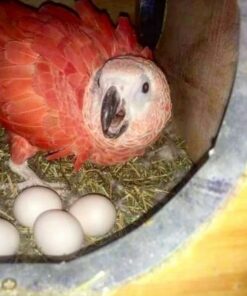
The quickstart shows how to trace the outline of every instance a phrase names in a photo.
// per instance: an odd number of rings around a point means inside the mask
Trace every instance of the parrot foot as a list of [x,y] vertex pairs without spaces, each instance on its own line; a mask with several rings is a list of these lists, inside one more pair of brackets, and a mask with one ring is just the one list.
[[[18,165],[9,160],[8,164],[10,169],[25,180],[21,182],[16,185],[18,190],[23,190],[26,188],[34,186],[42,186],[50,188],[54,190],[59,194],[62,195],[66,193],[67,191],[65,184],[59,183],[51,183],[41,180],[35,173],[28,165],[26,161],[22,164]],[[2,185],[7,187],[9,186],[7,185]]]

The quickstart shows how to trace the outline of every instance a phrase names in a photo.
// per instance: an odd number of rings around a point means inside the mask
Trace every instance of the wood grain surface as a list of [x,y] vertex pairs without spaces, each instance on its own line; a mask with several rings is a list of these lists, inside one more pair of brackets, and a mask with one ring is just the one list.
[[247,175],[244,175],[240,181],[226,205],[216,213],[211,222],[201,228],[195,236],[188,241],[186,245],[172,255],[166,263],[144,276],[126,285],[111,293],[111,295],[118,296],[126,295],[131,296],[147,296],[152,295],[159,296],[180,296],[184,295],[189,296],[247,296]]
[[186,141],[188,152],[193,161],[197,162],[211,146],[219,127],[229,96],[234,76],[237,58],[238,44],[239,17],[236,0],[194,0],[172,1],[167,2],[167,11],[163,34],[159,43],[157,53],[158,63],[162,66],[165,71],[171,91],[173,106],[174,121],[181,136]]

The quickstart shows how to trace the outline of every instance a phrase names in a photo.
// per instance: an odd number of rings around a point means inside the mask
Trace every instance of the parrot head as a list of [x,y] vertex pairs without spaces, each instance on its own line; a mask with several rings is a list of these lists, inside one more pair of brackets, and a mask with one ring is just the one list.
[[108,60],[96,73],[92,78],[89,84],[84,97],[83,111],[83,120],[92,143],[92,153],[90,159],[92,162],[102,164],[113,164],[123,162],[135,156],[143,154],[146,147],[155,141],[171,115],[171,105],[169,89],[165,76],[159,68],[151,61],[139,57],[123,56]]

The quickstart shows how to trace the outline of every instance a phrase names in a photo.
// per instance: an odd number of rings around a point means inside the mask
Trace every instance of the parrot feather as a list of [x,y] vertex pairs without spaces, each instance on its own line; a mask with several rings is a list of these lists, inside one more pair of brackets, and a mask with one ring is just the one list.
[[[106,13],[97,9],[87,0],[78,0],[75,5],[75,12],[55,4],[44,4],[37,10],[31,8],[16,1],[0,1],[0,123],[12,134],[10,144],[16,148],[11,149],[12,157],[19,163],[24,162],[37,151],[47,151],[51,154],[48,159],[55,159],[72,154],[75,158],[74,168],[79,169],[83,162],[93,157],[96,162],[111,163],[118,162],[140,154],[145,150],[137,140],[136,146],[132,151],[128,145],[124,147],[120,146],[118,151],[114,151],[99,144],[99,139],[92,140],[91,128],[86,125],[87,116],[97,116],[86,112],[82,117],[83,110],[86,106],[85,99],[96,73],[102,68],[107,61],[116,57],[128,55],[150,59],[152,58],[152,52],[147,48],[143,48],[138,44],[136,36],[128,18],[120,16],[116,28]],[[143,138],[148,143],[155,137],[151,134]],[[162,125],[167,117],[165,117],[157,123],[157,131]],[[168,119],[170,110],[166,110]],[[18,146],[22,152],[18,154]],[[23,153],[26,147],[27,152]]]
[[8,62],[12,64],[20,65],[31,64],[35,62],[37,60],[38,54],[31,49],[31,47],[30,43],[26,42],[15,41],[11,41],[6,44],[5,49],[5,57]]
[[79,25],[80,23],[80,21],[77,16],[74,12],[73,10],[69,10],[68,8],[64,9],[64,7],[57,6],[53,6],[55,5],[48,3],[44,3],[46,4],[42,5],[39,11],[40,15],[44,15],[45,16],[50,15],[48,16],[53,17],[56,19],[60,20],[61,22],[65,22],[71,24]]

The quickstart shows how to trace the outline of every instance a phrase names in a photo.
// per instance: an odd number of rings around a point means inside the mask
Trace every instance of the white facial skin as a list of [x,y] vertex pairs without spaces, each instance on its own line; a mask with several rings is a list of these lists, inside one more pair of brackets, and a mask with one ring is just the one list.
[[[83,115],[84,122],[89,134],[91,135],[94,149],[91,158],[93,162],[107,164],[121,162],[142,153],[146,147],[156,139],[170,117],[171,111],[171,106],[169,90],[164,74],[161,71],[153,62],[140,58],[126,56],[110,60],[104,65],[91,82],[84,98]],[[108,119],[110,120],[106,126],[104,124]],[[107,116],[108,112],[114,116]],[[105,120],[102,120],[102,113]]]
[[[107,91],[111,86],[115,86],[116,90],[117,90],[121,97],[121,102],[124,106],[126,113],[125,120],[129,122],[133,120],[138,119],[149,106],[151,102],[152,98],[152,85],[148,76],[143,73],[138,73],[139,68],[132,72],[126,72],[119,69],[113,72],[107,71],[104,72],[104,76],[102,74],[99,81],[103,94],[107,92]],[[141,89],[144,88],[145,92]]]

